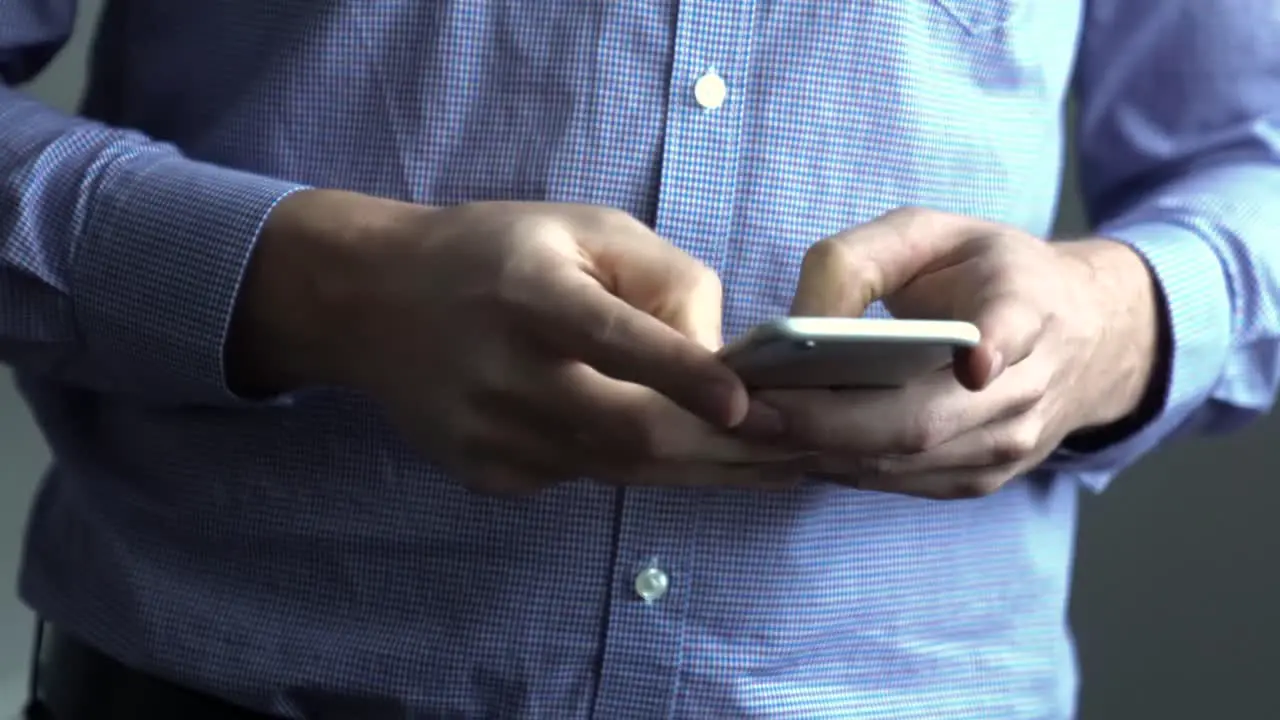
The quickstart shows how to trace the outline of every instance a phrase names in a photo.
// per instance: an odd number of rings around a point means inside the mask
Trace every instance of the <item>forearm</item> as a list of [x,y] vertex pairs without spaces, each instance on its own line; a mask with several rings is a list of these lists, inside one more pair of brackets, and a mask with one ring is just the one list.
[[[1116,426],[1103,427],[1112,433],[1071,438],[1051,464],[1080,474],[1095,488],[1165,440],[1184,431],[1219,432],[1233,429],[1267,412],[1280,385],[1280,367],[1273,360],[1280,351],[1280,244],[1271,240],[1280,224],[1280,208],[1271,198],[1280,197],[1280,157],[1276,163],[1233,163],[1173,180],[1130,207],[1126,214],[1105,220],[1099,231],[1132,249],[1143,262],[1157,288],[1156,343],[1145,393],[1119,434]],[[1116,323],[1141,344],[1149,335],[1119,319]],[[1117,348],[1126,339],[1116,337]]]
[[1141,256],[1126,244],[1109,239],[1094,238],[1057,243],[1058,251],[1084,265],[1089,282],[1085,294],[1088,316],[1098,318],[1093,349],[1083,360],[1088,367],[1089,391],[1081,400],[1079,429],[1068,439],[1066,446],[1079,450],[1095,450],[1121,441],[1153,419],[1165,394],[1170,354],[1168,320],[1164,297],[1151,271]]
[[1156,283],[1167,342],[1147,388],[1155,397],[1147,423],[1137,423],[1126,437],[1086,453],[1063,451],[1052,462],[1096,488],[1164,440],[1188,430],[1204,432],[1226,431],[1261,415],[1272,404],[1280,378],[1280,252],[1280,202],[1280,77],[1276,73],[1274,41],[1280,22],[1269,3],[1208,4],[1198,0],[1094,0],[1086,14],[1075,76],[1081,185],[1096,234],[1127,245],[1142,259]]
[[371,293],[379,282],[378,260],[384,244],[401,235],[393,226],[422,216],[428,209],[343,191],[305,190],[282,200],[267,219],[245,276],[233,318],[227,349],[229,383],[237,392],[252,396],[271,395],[316,385],[356,385],[360,381],[352,376],[353,354],[359,352],[360,329],[370,323]]
[[1103,229],[1140,252],[1161,283],[1170,330],[1169,409],[1182,406],[1186,423],[1203,432],[1226,431],[1258,417],[1270,407],[1280,382],[1280,367],[1271,360],[1280,349],[1280,244],[1276,235],[1280,220],[1280,149],[1259,143],[1251,154],[1266,162],[1246,161],[1227,163],[1173,180],[1129,212],[1105,224]]

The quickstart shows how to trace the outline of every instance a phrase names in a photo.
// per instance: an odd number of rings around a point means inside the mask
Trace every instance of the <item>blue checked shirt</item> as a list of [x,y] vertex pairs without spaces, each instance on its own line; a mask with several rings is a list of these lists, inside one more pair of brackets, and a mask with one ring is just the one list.
[[[0,358],[12,365],[56,456],[35,504],[19,589],[38,613],[132,666],[260,710],[295,718],[949,718],[1069,718],[1077,689],[1071,637],[1065,622],[1078,488],[1100,489],[1119,470],[1174,433],[1228,429],[1267,410],[1280,377],[1280,15],[1273,0],[809,0],[578,1],[112,0],[105,11],[83,117],[66,117],[11,88],[38,70],[69,32],[73,0],[0,0],[0,206]],[[297,186],[334,186],[428,204],[511,198],[598,203],[628,209],[723,276],[729,334],[786,312],[803,252],[814,241],[900,205],[922,205],[1001,221],[1044,236],[1051,226],[1059,180],[1064,95],[1079,92],[1083,183],[1098,232],[1132,244],[1150,263],[1167,298],[1174,357],[1160,415],[1129,438],[1094,454],[1058,454],[1045,467],[987,499],[939,503],[814,484],[787,494],[567,485],[525,501],[471,495],[402,444],[363,397],[336,391],[303,392],[283,403],[252,404],[229,393],[223,371],[223,343],[239,281],[266,213]],[[723,101],[694,87],[713,72],[728,89]],[[668,587],[637,596],[639,576]]]

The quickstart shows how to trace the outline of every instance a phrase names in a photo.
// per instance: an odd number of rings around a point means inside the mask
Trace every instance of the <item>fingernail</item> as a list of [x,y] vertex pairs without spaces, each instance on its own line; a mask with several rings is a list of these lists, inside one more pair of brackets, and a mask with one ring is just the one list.
[[742,422],[735,428],[736,432],[750,439],[763,440],[773,440],[782,436],[785,431],[785,424],[782,414],[774,408],[753,399],[748,406],[748,410]]

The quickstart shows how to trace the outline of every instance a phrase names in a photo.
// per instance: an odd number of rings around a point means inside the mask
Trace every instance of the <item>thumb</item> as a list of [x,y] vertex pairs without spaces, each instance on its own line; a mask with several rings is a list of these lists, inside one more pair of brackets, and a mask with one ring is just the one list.
[[1008,283],[999,282],[990,261],[990,244],[979,241],[999,234],[1000,228],[982,220],[928,210],[899,209],[814,245],[806,255],[792,309],[792,315],[839,316],[860,317],[871,303],[883,297],[893,314],[911,318],[949,319],[973,322],[979,329],[981,340],[977,346],[957,353],[954,369],[958,382],[975,391],[989,385],[1008,367],[1026,358],[1044,330],[1044,319],[1037,309],[1021,301]]
[[1010,292],[986,297],[974,303],[971,310],[963,311],[961,319],[972,321],[979,329],[981,339],[978,346],[958,353],[954,367],[957,380],[970,390],[980,390],[991,384],[1009,367],[1025,359],[1031,352],[1045,330],[1045,318],[1027,303],[1020,301]]
[[722,345],[723,287],[718,275],[712,270],[674,246],[668,246],[664,251],[649,254],[637,253],[635,257],[616,255],[605,256],[611,260],[606,271],[613,281],[613,292],[630,305],[654,317],[710,351],[715,353]]
[[1046,328],[1046,316],[1035,303],[1028,302],[1028,295],[1018,276],[1009,274],[1007,255],[997,252],[989,244],[973,243],[961,252],[968,257],[948,266],[927,271],[909,282],[886,299],[886,306],[895,316],[968,321],[978,327],[980,334],[979,345],[957,353],[954,369],[959,382],[970,389],[979,390],[990,384],[1007,368],[1023,360],[1031,353]]
[[675,329],[711,351],[718,351],[723,345],[722,319],[723,315],[723,290],[718,276],[712,270],[696,273],[685,282],[676,284],[671,290],[671,300],[666,304],[660,304],[654,311],[655,316],[671,325]]
[[629,305],[650,315],[712,352],[722,347],[723,288],[719,276],[709,267],[636,221],[626,227],[629,232],[609,236],[608,241],[588,242],[593,272],[607,289]]
[[[608,293],[610,303],[598,298],[589,303],[585,297],[577,305],[581,327],[607,328],[574,342],[580,347],[592,346],[584,355],[595,368],[615,378],[651,387],[713,424],[731,428],[743,422],[749,409],[747,394],[738,377],[713,354],[722,346],[722,285],[716,273],[633,218],[620,212],[593,212],[589,231],[575,234],[578,268],[587,272],[596,287]],[[567,309],[560,311],[561,318],[575,317]]]
[[792,308],[793,316],[861,316],[873,302],[900,289],[921,274],[964,260],[966,243],[973,238],[994,232],[993,226],[980,220],[929,210],[909,208],[896,210],[815,244],[805,255]]

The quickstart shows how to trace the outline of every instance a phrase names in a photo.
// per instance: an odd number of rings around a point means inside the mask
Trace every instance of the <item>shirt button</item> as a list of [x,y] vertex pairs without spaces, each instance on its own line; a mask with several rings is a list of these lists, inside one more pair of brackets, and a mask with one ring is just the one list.
[[708,110],[713,110],[722,106],[727,98],[728,88],[723,78],[714,70],[709,70],[697,80],[694,86],[694,97],[701,107]]
[[649,567],[640,572],[635,578],[634,587],[636,594],[646,602],[651,603],[660,599],[668,592],[670,582],[668,575],[658,567]]

